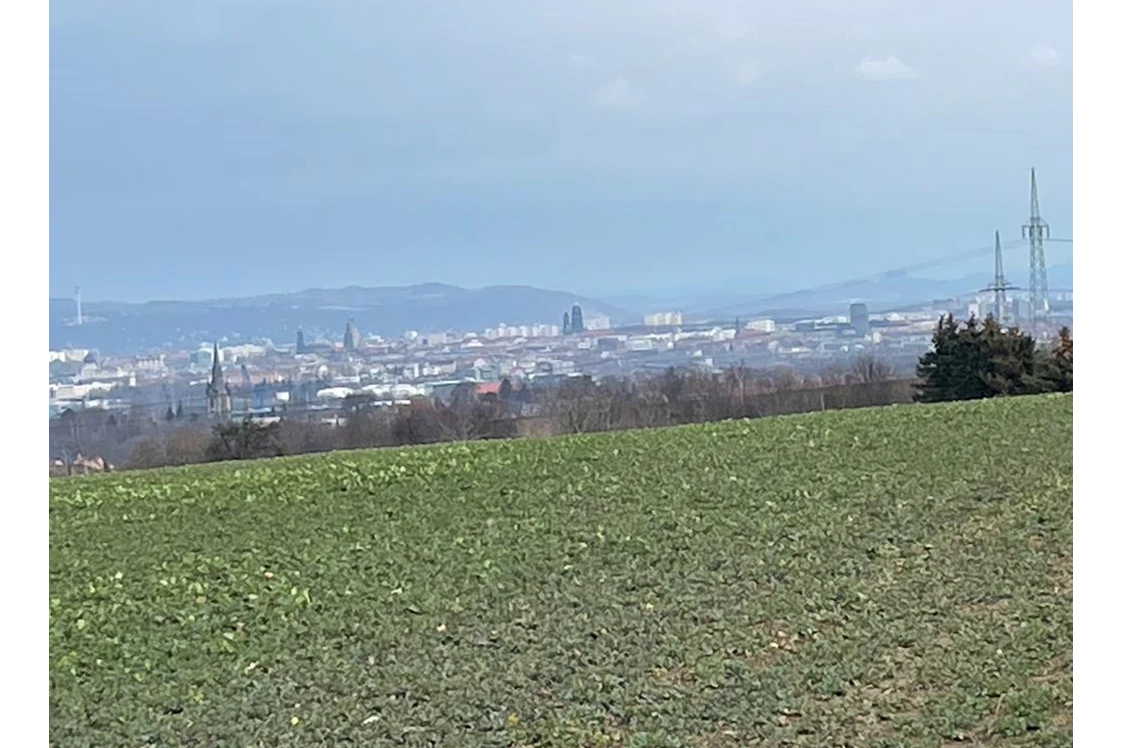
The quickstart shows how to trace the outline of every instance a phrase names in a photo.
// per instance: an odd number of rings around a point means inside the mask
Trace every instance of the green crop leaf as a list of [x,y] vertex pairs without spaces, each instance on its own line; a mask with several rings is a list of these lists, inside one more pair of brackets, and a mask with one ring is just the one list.
[[50,741],[52,745],[761,746],[1072,745],[1072,395],[1049,395],[850,411],[541,440],[435,445],[50,481]]

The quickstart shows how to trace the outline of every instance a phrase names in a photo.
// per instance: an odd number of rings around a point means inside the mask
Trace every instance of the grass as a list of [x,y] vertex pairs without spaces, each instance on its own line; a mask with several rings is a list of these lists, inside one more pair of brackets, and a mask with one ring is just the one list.
[[348,453],[51,481],[50,488],[50,707],[52,744],[70,746],[200,745],[776,746],[1072,745],[1072,396],[1044,396],[931,406],[908,406],[575,437]]

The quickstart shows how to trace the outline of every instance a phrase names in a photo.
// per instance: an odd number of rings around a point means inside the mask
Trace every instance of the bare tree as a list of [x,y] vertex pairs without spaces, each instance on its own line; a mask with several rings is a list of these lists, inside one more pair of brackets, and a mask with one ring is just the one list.
[[850,372],[858,383],[878,383],[890,380],[893,376],[893,371],[891,366],[872,355],[860,355],[853,361]]

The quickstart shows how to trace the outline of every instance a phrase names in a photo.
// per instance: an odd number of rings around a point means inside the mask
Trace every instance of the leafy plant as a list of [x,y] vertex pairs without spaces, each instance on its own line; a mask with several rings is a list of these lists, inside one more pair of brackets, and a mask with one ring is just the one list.
[[[1072,744],[1072,397],[1046,396],[851,411],[550,439],[454,444],[141,471],[50,482],[50,740],[53,745],[523,745],[939,745],[960,742],[1055,745]],[[986,448],[964,461],[964,445]]]

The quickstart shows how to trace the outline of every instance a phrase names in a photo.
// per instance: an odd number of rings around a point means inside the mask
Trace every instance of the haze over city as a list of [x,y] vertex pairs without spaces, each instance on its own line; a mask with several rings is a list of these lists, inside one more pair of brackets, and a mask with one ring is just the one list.
[[335,430],[361,407],[397,413],[417,398],[457,409],[502,391],[503,418],[537,418],[564,383],[650,382],[676,369],[704,379],[759,376],[763,394],[789,378],[809,390],[873,379],[896,382],[868,403],[899,402],[946,314],[1024,327],[1045,346],[1072,334],[1072,19],[1050,3],[796,2],[638,1],[509,3],[200,2],[183,5],[62,0],[51,17],[52,136],[49,402],[53,458],[95,453],[117,465],[152,462],[142,445],[180,427],[311,418]]
[[[61,0],[51,7],[51,296],[69,296],[79,283],[91,300],[201,299],[352,285],[383,286],[439,281],[467,287],[522,283],[592,296],[741,285],[757,293],[825,283],[986,245],[995,228],[1015,239],[1027,214],[1027,170],[1038,168],[1044,214],[1057,236],[1072,237],[1072,7],[1049,2],[687,2],[263,3],[202,1],[182,4]],[[1071,262],[1070,247],[1050,245],[1049,264]],[[1016,270],[1027,265],[1021,250],[1006,260]]]

